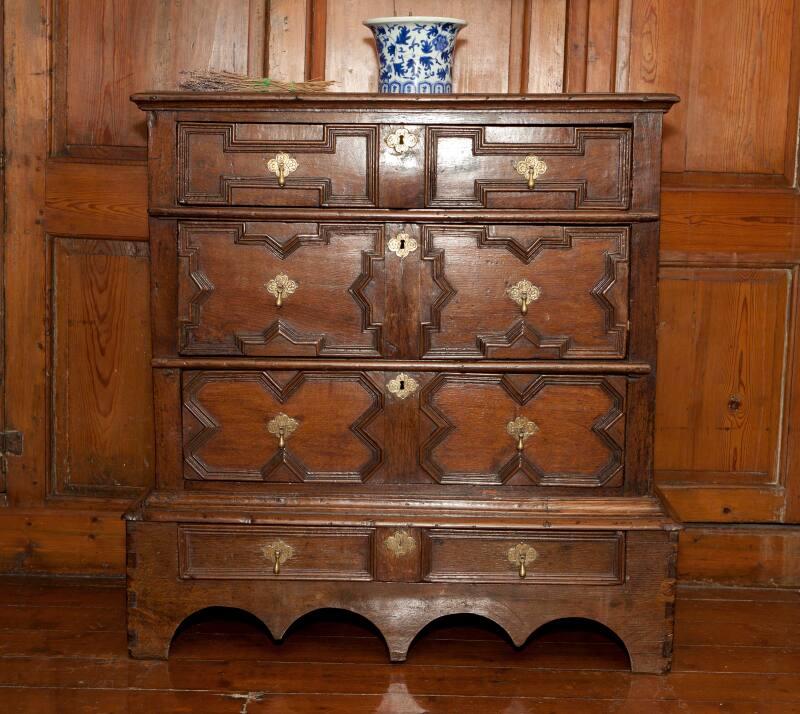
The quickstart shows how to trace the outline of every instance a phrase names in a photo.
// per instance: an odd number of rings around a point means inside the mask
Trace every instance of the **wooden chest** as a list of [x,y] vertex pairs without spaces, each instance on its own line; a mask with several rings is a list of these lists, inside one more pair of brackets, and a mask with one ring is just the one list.
[[432,620],[452,613],[475,613],[497,622],[519,646],[541,625],[564,616],[594,619],[614,630],[626,644],[634,671],[664,671],[670,664],[677,529],[652,492],[652,455],[661,119],[676,97],[660,95],[445,96],[335,95],[308,98],[172,93],[133,97],[148,112],[154,368],[157,435],[157,488],[127,514],[130,652],[137,657],[166,657],[173,632],[186,616],[211,605],[250,610],[279,638],[297,618],[318,608],[343,608],[367,617],[384,633],[391,660],[403,660],[414,637]]

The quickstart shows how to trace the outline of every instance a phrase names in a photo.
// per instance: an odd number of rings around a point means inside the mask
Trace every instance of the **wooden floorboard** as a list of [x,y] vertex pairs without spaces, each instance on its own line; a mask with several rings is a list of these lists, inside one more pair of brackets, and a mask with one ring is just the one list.
[[306,712],[407,714],[422,712],[501,714],[546,713],[660,713],[800,714],[800,591],[747,588],[679,587],[676,611],[676,635],[673,672],[665,676],[629,674],[625,649],[604,629],[574,622],[551,625],[538,632],[523,648],[514,648],[498,628],[478,619],[452,618],[434,623],[413,645],[405,665],[388,664],[383,639],[368,623],[354,616],[317,613],[295,624],[282,644],[274,641],[261,624],[242,615],[222,610],[209,612],[186,624],[176,636],[168,662],[130,660],[126,654],[124,583],[13,577],[0,578],[0,712],[72,713],[185,712],[250,714]]

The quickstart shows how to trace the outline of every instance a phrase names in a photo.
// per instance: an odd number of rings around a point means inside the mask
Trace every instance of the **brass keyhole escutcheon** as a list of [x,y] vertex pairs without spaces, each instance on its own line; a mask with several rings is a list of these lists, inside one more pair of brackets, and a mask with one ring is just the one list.
[[397,154],[401,155],[405,154],[415,148],[418,143],[418,136],[405,127],[400,127],[386,136],[385,140],[385,144]]
[[278,438],[279,442],[279,449],[285,449],[286,439],[299,427],[299,421],[281,412],[267,423],[267,428],[269,433]]
[[397,255],[401,260],[418,249],[418,241],[408,233],[402,232],[396,235],[389,240],[387,246],[389,250]]
[[263,549],[264,554],[273,564],[273,575],[280,575],[281,565],[294,557],[294,549],[282,540],[278,540],[265,546]]
[[522,580],[526,577],[527,573],[526,565],[535,561],[538,556],[537,552],[533,547],[523,543],[519,543],[508,550],[507,558],[509,562],[513,564],[517,567],[519,576]]
[[506,427],[507,433],[517,441],[517,450],[521,452],[524,448],[524,442],[539,431],[538,426],[532,421],[523,416],[519,416],[508,423]]
[[529,190],[533,190],[535,186],[535,182],[538,177],[546,173],[548,167],[545,162],[535,155],[529,155],[522,159],[512,163],[516,171],[521,175],[527,179],[527,185]]
[[405,399],[416,391],[419,385],[417,381],[412,377],[404,373],[400,373],[387,383],[387,387],[390,393],[401,400]]
[[403,557],[416,549],[416,542],[412,536],[405,530],[397,530],[395,533],[385,539],[384,544],[389,551],[396,557]]
[[286,274],[280,273],[266,283],[265,287],[270,294],[276,297],[276,307],[281,308],[285,297],[293,294],[299,286],[297,282],[289,278]]
[[293,173],[299,166],[297,160],[292,157],[287,153],[283,152],[278,152],[275,157],[267,161],[267,169],[276,175],[279,187],[282,188],[285,186],[285,177],[289,174]]
[[506,293],[511,300],[519,305],[522,316],[527,314],[529,304],[538,300],[541,295],[541,289],[527,280],[523,279],[506,289]]

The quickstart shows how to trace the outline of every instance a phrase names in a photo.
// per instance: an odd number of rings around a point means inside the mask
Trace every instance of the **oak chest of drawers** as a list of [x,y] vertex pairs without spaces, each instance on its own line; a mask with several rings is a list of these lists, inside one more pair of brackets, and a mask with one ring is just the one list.
[[297,618],[319,608],[343,608],[364,616],[381,629],[392,660],[403,660],[413,639],[430,621],[447,614],[472,613],[494,620],[519,646],[541,625],[564,616],[596,619],[624,640],[635,671],[663,671],[670,665],[677,528],[652,492],[652,447],[661,126],[673,96],[597,95],[419,97],[334,95],[310,98],[170,93],[133,97],[148,114],[154,375],[156,404],[157,488],[127,514],[130,652],[137,657],[166,657],[172,635],[184,617],[208,606],[238,607],[257,615],[278,639]]

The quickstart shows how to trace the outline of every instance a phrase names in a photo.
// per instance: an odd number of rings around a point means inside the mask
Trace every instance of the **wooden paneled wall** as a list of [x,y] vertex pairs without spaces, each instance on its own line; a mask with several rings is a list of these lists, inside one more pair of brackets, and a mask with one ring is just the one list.
[[153,481],[152,404],[150,395],[145,146],[145,118],[127,99],[133,91],[175,87],[180,69],[216,68],[286,79],[324,77],[338,81],[338,91],[373,91],[378,70],[371,37],[361,20],[388,14],[436,14],[467,18],[456,49],[455,88],[467,92],[670,91],[682,96],[665,127],[659,374],[656,462],[658,484],[680,517],[689,522],[774,525],[689,529],[681,556],[686,577],[724,579],[724,569],[706,554],[728,542],[740,558],[746,541],[751,563],[762,533],[767,555],[763,568],[739,569],[736,580],[787,582],[798,575],[786,563],[798,533],[779,524],[800,523],[800,383],[799,325],[800,203],[797,192],[798,92],[800,88],[800,0],[236,0],[30,0],[5,3],[3,36],[6,215],[4,241],[5,321],[4,398],[0,404],[0,424],[24,434],[23,455],[9,455],[0,480],[0,570],[120,573],[123,566],[121,510]]

